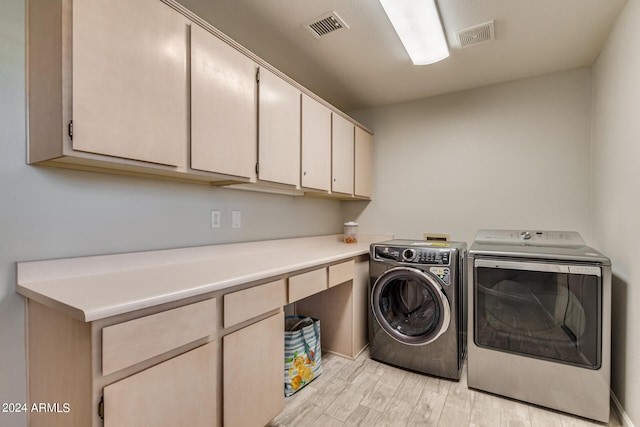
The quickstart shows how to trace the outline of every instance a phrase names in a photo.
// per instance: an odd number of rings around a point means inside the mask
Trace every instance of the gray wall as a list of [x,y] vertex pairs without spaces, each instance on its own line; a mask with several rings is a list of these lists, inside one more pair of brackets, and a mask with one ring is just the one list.
[[[266,194],[216,188],[193,184],[186,184],[31,166],[25,165],[25,71],[24,0],[1,0],[0,7],[0,339],[0,402],[26,402],[23,299],[15,293],[15,262],[19,261],[202,245],[226,242],[271,239],[309,235],[342,233],[342,209],[339,201]],[[0,413],[0,425],[4,427],[25,425],[25,416]],[[222,211],[222,228],[210,229],[210,212],[213,208]],[[240,210],[242,214],[242,229],[231,229],[231,210]]]
[[636,357],[640,351],[640,248],[640,192],[638,188],[640,181],[640,109],[638,105],[640,98],[640,51],[636,43],[640,24],[640,2],[629,0],[594,67],[593,176],[594,233],[597,244],[611,258],[614,273],[612,323],[612,381],[613,391],[624,407],[634,426],[640,426],[640,365]]
[[369,205],[356,204],[344,205],[348,216],[358,220],[362,231],[391,232],[398,237],[422,239],[424,232],[447,233],[454,240],[472,242],[479,228],[530,228],[579,231],[588,242],[591,236],[590,193],[590,172],[591,69],[579,69],[395,105],[352,112],[354,117],[374,131],[374,197]]

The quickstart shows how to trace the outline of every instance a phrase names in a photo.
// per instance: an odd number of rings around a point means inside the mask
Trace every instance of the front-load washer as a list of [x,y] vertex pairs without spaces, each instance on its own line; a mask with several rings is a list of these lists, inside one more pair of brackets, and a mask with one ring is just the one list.
[[370,248],[370,268],[369,353],[371,358],[391,365],[421,373],[452,379],[459,379],[466,352],[466,257],[466,243],[404,240],[392,240],[373,244]]
[[578,233],[561,231],[479,230],[469,252],[469,325],[467,371],[467,386],[604,422],[609,420],[610,396],[610,364],[611,264],[607,257],[586,245]]

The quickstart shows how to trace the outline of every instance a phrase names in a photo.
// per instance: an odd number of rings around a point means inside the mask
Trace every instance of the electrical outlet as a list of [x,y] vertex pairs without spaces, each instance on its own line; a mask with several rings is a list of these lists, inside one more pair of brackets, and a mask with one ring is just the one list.
[[232,211],[232,228],[241,228],[241,211]]
[[211,228],[220,228],[221,226],[221,212],[218,210],[212,210],[211,213]]

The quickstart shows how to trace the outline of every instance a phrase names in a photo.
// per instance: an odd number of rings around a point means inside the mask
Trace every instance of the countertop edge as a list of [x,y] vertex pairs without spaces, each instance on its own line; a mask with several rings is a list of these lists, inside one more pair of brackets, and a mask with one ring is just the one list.
[[85,311],[64,303],[56,299],[48,297],[38,292],[23,286],[16,284],[16,292],[26,298],[37,302],[45,306],[67,315],[83,322],[88,322],[92,320],[87,319],[87,314]]

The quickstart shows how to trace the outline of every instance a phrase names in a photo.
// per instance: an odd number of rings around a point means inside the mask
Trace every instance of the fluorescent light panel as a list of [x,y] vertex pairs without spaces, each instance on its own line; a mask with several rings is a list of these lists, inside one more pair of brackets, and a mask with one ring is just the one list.
[[449,53],[435,2],[435,0],[379,0],[410,57],[414,65],[423,65],[435,63],[448,57]]

